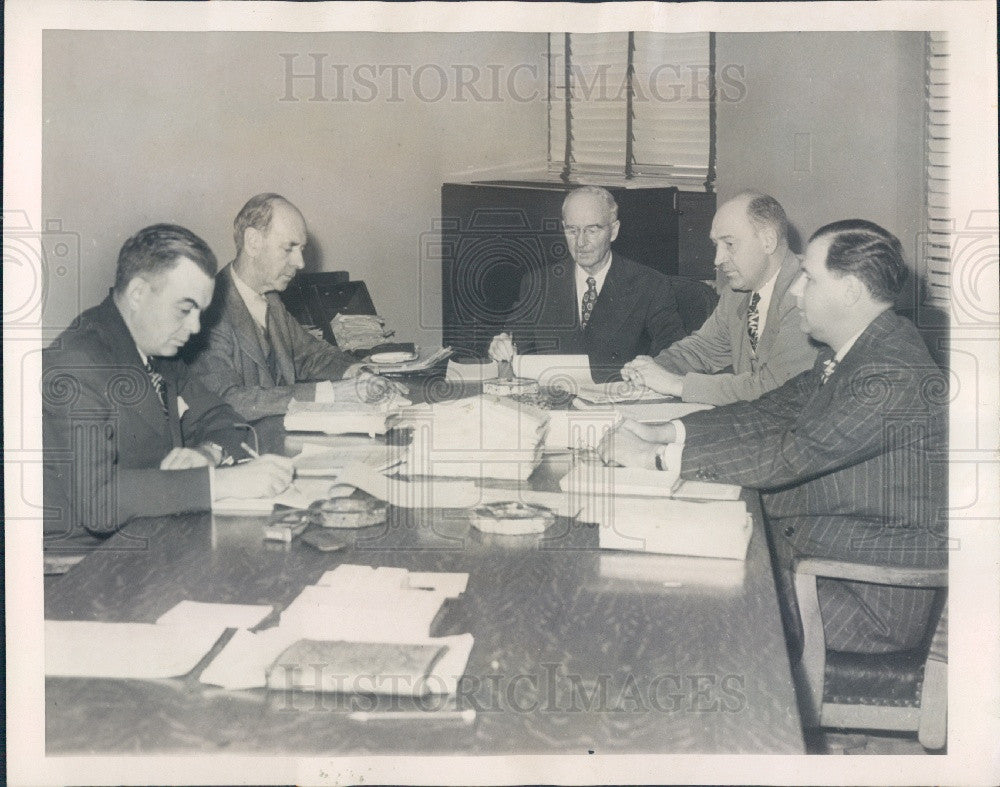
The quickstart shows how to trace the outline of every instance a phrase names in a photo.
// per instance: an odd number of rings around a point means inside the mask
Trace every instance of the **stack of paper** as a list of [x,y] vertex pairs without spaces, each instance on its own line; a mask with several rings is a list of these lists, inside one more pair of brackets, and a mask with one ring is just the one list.
[[303,402],[292,399],[284,419],[284,426],[287,431],[321,432],[329,434],[338,434],[359,433],[373,436],[386,433],[386,419],[395,409],[383,403],[368,404],[361,402]]
[[741,489],[738,485],[692,481],[680,481],[675,487],[665,483],[666,475],[660,471],[638,468],[612,467],[596,462],[578,462],[560,482],[560,487],[565,491],[579,495],[618,495],[648,497],[669,497],[711,500],[736,500],[740,497]]
[[385,339],[393,335],[394,331],[386,329],[384,320],[376,315],[356,315],[338,314],[330,321],[330,326],[339,347],[346,351],[369,349],[383,343]]
[[397,465],[404,458],[405,450],[399,446],[389,445],[382,441],[376,439],[352,435],[330,438],[334,443],[322,443],[304,442],[300,453],[293,458],[297,478],[313,476],[326,477],[336,477],[345,467],[354,462],[360,462],[379,470]]
[[432,353],[422,355],[412,360],[395,363],[376,363],[370,362],[366,363],[366,367],[378,373],[409,373],[427,371],[435,367],[453,354],[452,348],[448,347],[439,349]]
[[743,500],[709,501],[632,497],[620,495],[596,495],[591,497],[581,496],[577,501],[582,504],[580,521],[599,523],[599,544],[601,548],[668,554],[710,557],[744,560],[752,531],[752,523]]
[[212,514],[227,516],[232,515],[261,514],[270,513],[275,505],[282,505],[294,508],[307,508],[315,501],[338,495],[331,494],[332,479],[323,477],[313,478],[298,478],[284,491],[276,496],[268,497],[222,498],[212,502]]
[[[411,573],[404,569],[343,565],[325,574],[316,585],[306,587],[281,615],[279,626],[254,634],[239,631],[199,677],[202,682],[234,689],[263,687],[413,695],[432,693],[453,694],[465,669],[474,640],[470,634],[431,638],[429,630],[444,600],[465,591],[468,574]],[[385,675],[377,665],[413,663],[427,657],[425,668],[411,674],[408,669]],[[330,655],[331,661],[318,665],[308,657],[320,652]]]
[[532,406],[493,396],[480,396],[409,408],[401,414],[400,424],[412,428],[413,435],[406,461],[407,475],[526,480],[540,462],[548,425],[548,416],[546,412]]

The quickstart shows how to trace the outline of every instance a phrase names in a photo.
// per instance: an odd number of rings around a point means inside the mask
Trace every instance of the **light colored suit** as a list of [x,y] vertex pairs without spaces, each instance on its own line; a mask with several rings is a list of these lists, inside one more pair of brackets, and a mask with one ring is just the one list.
[[287,311],[276,293],[267,294],[270,334],[278,376],[273,375],[267,361],[267,349],[262,345],[259,328],[233,282],[230,264],[217,273],[215,297],[205,317],[205,327],[200,335],[192,340],[185,354],[193,372],[208,389],[217,394],[250,421],[271,415],[284,415],[292,398],[309,402],[315,399],[315,382],[342,378],[344,371],[356,361],[352,356],[305,331]]
[[[752,349],[747,332],[747,314],[751,293],[734,291],[727,288],[713,312],[699,330],[669,346],[655,357],[656,362],[670,372],[684,376],[682,400],[719,405],[758,398],[764,392],[775,389],[796,375],[810,368],[815,360],[817,349],[802,330],[795,297],[788,291],[800,271],[798,258],[788,251],[777,275],[764,328],[759,338],[756,352]],[[731,367],[731,373],[722,371]]]
[[[821,385],[823,362],[834,355],[825,347],[813,368],[753,402],[741,402],[683,417],[686,439],[682,457],[681,477],[738,484],[761,491],[786,597],[798,622],[791,572],[795,557],[827,558],[881,565],[936,567],[947,565],[947,380],[931,359],[915,326],[888,310],[870,323],[841,361],[826,384]],[[933,601],[934,590],[887,587],[835,580],[820,580],[818,591],[828,649],[860,652],[884,652],[914,647],[923,636]]]

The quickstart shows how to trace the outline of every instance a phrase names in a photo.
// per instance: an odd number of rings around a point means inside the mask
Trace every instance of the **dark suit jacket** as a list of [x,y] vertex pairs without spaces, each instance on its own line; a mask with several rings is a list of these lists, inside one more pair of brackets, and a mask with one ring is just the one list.
[[[185,365],[177,359],[151,358],[151,364],[163,376],[166,388],[168,413],[164,413],[157,394],[144,369],[136,345],[110,294],[99,306],[87,310],[43,352],[42,404],[43,412],[45,526],[47,547],[87,544],[86,533],[108,535],[132,517],[164,515],[210,509],[209,471],[205,468],[170,471],[158,470],[161,460],[173,447],[196,446],[208,441],[220,444],[229,454],[242,456],[240,444],[248,433],[233,426],[242,418],[190,376]],[[179,418],[178,395],[189,408]]]
[[286,413],[291,398],[307,401],[315,399],[315,381],[341,379],[345,370],[356,361],[352,356],[305,331],[284,307],[276,293],[268,294],[271,340],[283,383],[279,385],[269,369],[253,318],[232,280],[231,266],[226,266],[217,275],[213,304],[206,313],[201,334],[194,338],[184,353],[184,357],[207,388],[218,395],[246,418],[252,420]]
[[[796,556],[825,557],[866,563],[905,566],[942,566],[946,564],[947,446],[947,384],[912,323],[887,310],[867,327],[824,385],[820,385],[823,362],[833,356],[828,347],[822,351],[814,368],[752,402],[741,402],[682,418],[687,433],[682,462],[682,477],[739,484],[764,491],[763,501],[782,568],[787,572]],[[865,652],[896,650],[915,645],[923,634],[932,599],[929,591],[878,588],[857,583],[825,581],[819,590],[829,648]]]
[[530,272],[522,279],[519,299],[507,323],[521,353],[558,354],[589,354],[593,378],[599,383],[617,374],[623,365],[639,354],[655,355],[685,335],[669,280],[659,272],[613,253],[612,262],[586,328],[580,330],[574,264],[570,259]]

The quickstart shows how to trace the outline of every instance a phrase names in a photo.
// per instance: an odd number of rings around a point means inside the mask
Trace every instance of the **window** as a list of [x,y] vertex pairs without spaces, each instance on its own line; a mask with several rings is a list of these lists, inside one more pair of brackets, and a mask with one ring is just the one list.
[[715,177],[714,121],[714,36],[710,33],[679,33],[626,32],[591,34],[551,34],[549,42],[549,169],[566,179],[587,175],[629,179],[652,178],[687,187],[703,187],[711,192]]
[[926,300],[946,307],[950,296],[951,239],[954,228],[949,206],[949,116],[948,103],[949,89],[947,32],[931,32],[926,34],[925,55],[926,62],[925,81],[925,135],[924,139],[926,172],[924,266],[923,274],[926,278]]

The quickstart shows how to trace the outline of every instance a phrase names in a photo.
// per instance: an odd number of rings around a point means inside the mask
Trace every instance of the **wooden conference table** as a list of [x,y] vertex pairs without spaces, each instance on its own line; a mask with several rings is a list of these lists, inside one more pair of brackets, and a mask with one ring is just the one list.
[[[349,717],[350,698],[258,690],[231,692],[198,683],[197,676],[205,661],[187,678],[165,681],[48,678],[46,682],[46,748],[48,754],[108,753],[461,754],[544,753],[802,753],[804,748],[758,496],[745,496],[756,523],[745,563],[600,551],[597,527],[559,518],[542,536],[487,536],[472,528],[463,510],[391,509],[386,524],[344,533],[350,544],[344,551],[322,554],[297,540],[290,545],[263,542],[261,517],[224,517],[207,514],[135,520],[48,589],[44,605],[47,619],[153,622],[181,600],[286,605],[304,588],[341,563],[402,567],[416,571],[469,572],[466,593],[446,604],[431,634],[472,633],[476,641],[456,700],[458,709],[476,709],[473,724],[451,716],[368,721]],[[546,460],[531,479],[536,488],[549,488],[566,467]]]

